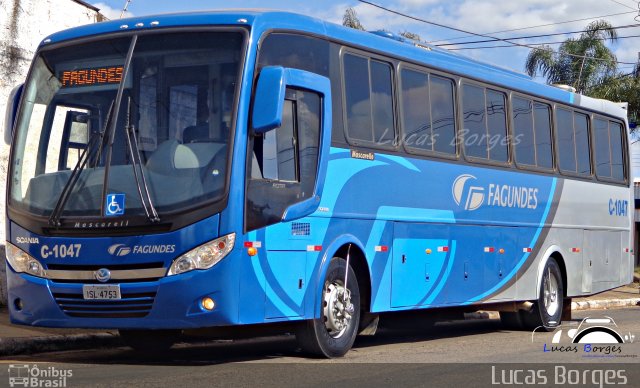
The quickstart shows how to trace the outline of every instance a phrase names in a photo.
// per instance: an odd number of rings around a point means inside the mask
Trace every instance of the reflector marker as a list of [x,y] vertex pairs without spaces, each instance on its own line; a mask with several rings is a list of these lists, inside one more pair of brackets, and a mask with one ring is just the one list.
[[504,254],[505,253],[505,249],[501,248],[500,248],[498,252],[500,253],[498,254]]
[[425,250],[426,254],[428,254],[428,255],[432,253],[432,249],[428,248]]
[[438,248],[438,252],[447,252],[449,251],[449,247],[447,246],[439,246]]
[[382,246],[375,246],[375,251],[378,252],[388,252],[388,246],[384,246],[384,245]]
[[487,253],[493,253],[495,250],[495,248],[493,247],[484,247],[484,252]]
[[322,246],[320,245],[308,245],[307,247],[307,251],[312,252],[318,252],[322,250]]
[[262,244],[261,245],[261,241],[245,241],[244,246],[246,248],[254,247],[255,248],[261,248]]
[[573,249],[572,247],[572,252],[575,253],[580,253],[581,251],[581,249],[576,247],[574,247]]
[[523,248],[523,252],[526,253],[530,253],[532,252],[532,248],[528,247],[524,247],[526,248]]
[[629,248],[625,248],[625,252],[628,253],[630,252],[630,249]]

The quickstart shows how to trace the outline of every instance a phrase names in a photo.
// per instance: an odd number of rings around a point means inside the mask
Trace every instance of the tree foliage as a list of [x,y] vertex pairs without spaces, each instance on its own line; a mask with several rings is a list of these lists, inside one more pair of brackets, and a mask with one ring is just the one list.
[[403,31],[405,32],[401,32],[400,35],[408,39],[417,41],[421,41],[421,39],[420,35],[417,34],[409,31]]
[[618,34],[609,22],[602,20],[591,22],[578,38],[571,38],[562,43],[557,52],[548,46],[533,49],[529,54],[526,60],[525,67],[526,72],[532,76],[541,75],[545,77],[550,84],[558,83],[570,85],[576,88],[578,92],[587,94],[591,88],[602,83],[602,81],[615,75],[617,60],[611,49],[606,46],[606,41],[615,42]]
[[350,7],[348,7],[343,16],[343,26],[349,27],[355,29],[364,31],[365,29],[363,25],[361,23],[354,8]]
[[602,83],[593,87],[589,94],[591,97],[601,98],[613,101],[624,102],[629,102],[628,112],[629,120],[637,123],[640,118],[640,63],[638,63],[634,72],[629,74],[622,74],[606,78]]

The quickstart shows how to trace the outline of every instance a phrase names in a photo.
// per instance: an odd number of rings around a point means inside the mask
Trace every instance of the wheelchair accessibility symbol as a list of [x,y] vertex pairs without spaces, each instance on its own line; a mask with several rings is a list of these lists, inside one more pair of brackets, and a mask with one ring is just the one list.
[[125,205],[125,194],[108,194],[106,198],[105,211],[105,216],[115,216],[124,215]]

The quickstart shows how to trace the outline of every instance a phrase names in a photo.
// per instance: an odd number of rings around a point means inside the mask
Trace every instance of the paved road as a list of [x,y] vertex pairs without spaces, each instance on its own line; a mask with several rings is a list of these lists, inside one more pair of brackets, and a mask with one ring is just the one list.
[[7,383],[8,365],[37,365],[40,370],[70,370],[73,374],[65,380],[66,386],[112,386],[123,387],[182,386],[189,387],[218,385],[229,386],[289,386],[318,385],[379,386],[402,381],[403,385],[420,386],[428,380],[431,386],[450,386],[456,382],[470,384],[469,376],[474,375],[471,386],[491,385],[492,372],[491,364],[523,363],[527,369],[536,363],[545,363],[550,367],[575,363],[591,363],[591,368],[612,367],[620,363],[633,363],[626,365],[636,370],[640,357],[640,307],[614,310],[586,311],[573,313],[577,323],[586,316],[600,318],[606,316],[613,318],[617,325],[616,331],[623,336],[636,335],[634,342],[584,351],[583,345],[571,347],[567,338],[563,338],[564,350],[552,349],[552,334],[503,330],[498,320],[444,322],[420,333],[407,333],[385,330],[373,337],[360,337],[354,347],[344,358],[333,360],[307,358],[297,350],[295,340],[290,337],[273,337],[254,340],[223,341],[201,344],[180,344],[164,355],[141,356],[126,348],[48,353],[0,360],[0,378],[0,387]]

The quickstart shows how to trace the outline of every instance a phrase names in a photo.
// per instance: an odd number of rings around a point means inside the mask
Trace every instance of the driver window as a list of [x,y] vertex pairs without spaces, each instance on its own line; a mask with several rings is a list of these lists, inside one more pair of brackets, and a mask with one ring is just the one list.
[[293,182],[297,181],[297,176],[296,137],[294,134],[293,110],[294,104],[292,100],[286,100],[283,109],[283,113],[282,126],[276,130],[270,131],[264,134],[263,138],[262,161],[263,178],[267,179]]
[[284,106],[281,126],[264,134],[255,134],[251,136],[247,164],[246,229],[252,230],[279,222],[287,208],[312,196],[316,180],[319,148],[321,100],[319,95],[313,92],[288,89]]
[[53,114],[53,121],[49,135],[47,147],[45,167],[45,173],[50,173],[59,171],[72,169],[79,159],[80,155],[85,148],[88,141],[88,123],[89,111],[84,109],[75,108],[60,105],[55,107],[55,111]]

